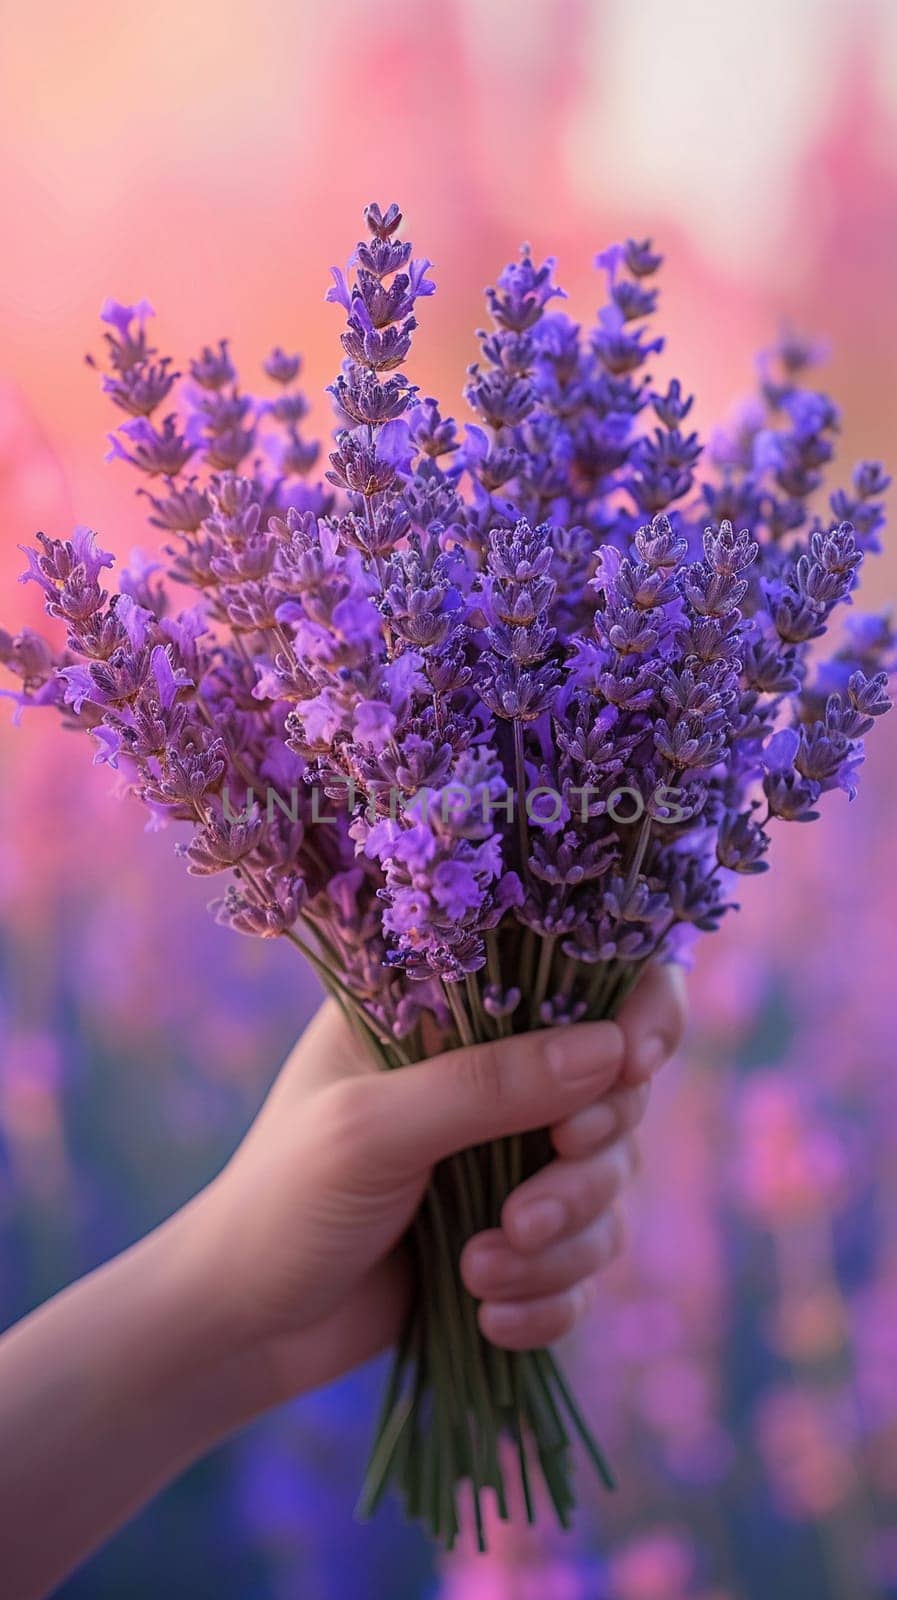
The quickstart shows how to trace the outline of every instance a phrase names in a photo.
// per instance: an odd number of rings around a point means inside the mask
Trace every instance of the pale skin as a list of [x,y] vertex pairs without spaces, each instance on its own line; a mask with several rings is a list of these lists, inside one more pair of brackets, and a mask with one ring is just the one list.
[[218,1178],[153,1233],[34,1312],[0,1338],[0,1571],[9,1600],[42,1597],[168,1481],[229,1434],[269,1408],[339,1376],[396,1340],[411,1285],[401,1240],[418,1205],[434,1162],[470,1144],[550,1125],[556,1158],[508,1198],[498,1227],[469,1241],[459,1264],[486,1338],[508,1349],[536,1348],[569,1332],[591,1299],[595,1278],[621,1246],[618,1198],[633,1165],[633,1133],[645,1110],[651,1076],[679,1043],[685,1018],[681,979],[673,967],[648,971],[615,1023],[588,1023],[460,1050],[392,1073],[376,1073],[333,1002],[324,1005],[289,1057],[243,1143]]

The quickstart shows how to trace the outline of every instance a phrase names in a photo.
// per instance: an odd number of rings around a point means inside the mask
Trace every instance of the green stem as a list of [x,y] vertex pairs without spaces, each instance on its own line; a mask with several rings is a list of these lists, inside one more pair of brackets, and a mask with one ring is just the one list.
[[[384,1050],[388,1050],[403,1060],[404,1053],[397,1041],[384,1034],[366,1012],[363,1006],[332,970],[290,929],[285,929],[282,935],[297,948],[313,968],[328,991],[352,1009],[371,1037]],[[382,1064],[386,1066],[393,1065],[388,1059],[383,1059]]]
[[557,936],[554,934],[542,937],[539,960],[530,1008],[530,1027],[537,1027],[539,1022],[539,1009],[544,999],[549,980]]
[[531,990],[534,962],[536,938],[534,931],[528,927],[524,932],[521,946],[519,968],[519,984],[523,997]]
[[522,1144],[522,1135],[512,1135],[509,1141],[508,1174],[508,1185],[509,1193],[519,1186],[522,1179],[523,1151]]
[[533,1360],[531,1353],[524,1353],[519,1358],[520,1371],[526,1385],[525,1389],[532,1418],[533,1433],[540,1467],[560,1524],[566,1530],[570,1525],[569,1512],[573,1502],[569,1478],[569,1440],[551,1391]]
[[[473,1303],[459,1284],[442,1206],[435,1183],[431,1183],[426,1202],[439,1254],[435,1275],[441,1302],[442,1329],[446,1337],[440,1337],[440,1330],[434,1323],[436,1355],[443,1358],[446,1345],[449,1359],[444,1365],[441,1382],[437,1373],[436,1398],[446,1402],[453,1394],[455,1411],[466,1434],[479,1549],[485,1550],[479,1491],[493,1466],[497,1476],[499,1469],[496,1431],[490,1396],[483,1375],[478,1345],[479,1338]],[[468,1405],[468,1385],[474,1389],[474,1409],[477,1427],[472,1427]],[[446,1383],[448,1366],[454,1367],[454,1379]],[[453,1508],[456,1475],[451,1474]],[[487,1462],[484,1474],[481,1463],[481,1451]],[[461,1354],[466,1348],[468,1364]]]
[[512,1359],[509,1364],[512,1384],[513,1406],[512,1429],[515,1441],[527,1520],[529,1526],[535,1523],[535,1514],[530,1481],[527,1456],[526,1426],[520,1365],[519,1359]]
[[583,1416],[558,1364],[549,1350],[535,1351],[534,1361],[545,1374],[546,1383],[549,1377],[556,1386],[577,1432],[599,1474],[608,1490],[615,1490],[616,1483],[609,1466]]
[[613,964],[602,961],[597,964],[587,988],[586,997],[587,1015],[593,1019],[601,1019],[604,1015],[604,996],[613,972]]
[[471,1023],[458,992],[458,985],[443,979],[443,989],[447,998],[459,1036],[460,1042],[462,1046],[472,1045],[476,1042]]
[[[510,1192],[507,1157],[507,1140],[495,1139],[489,1148],[491,1177],[491,1204],[488,1224],[499,1228],[503,1205]],[[513,1409],[515,1402],[511,1370],[513,1359],[504,1349],[489,1345],[490,1362],[495,1378],[497,1402],[501,1408]]]
[[578,964],[574,957],[568,956],[564,960],[561,977],[557,992],[562,999],[569,999],[572,993],[578,973]]
[[634,854],[628,870],[625,888],[625,894],[630,893],[637,881],[644,859],[650,838],[652,826],[652,819],[650,813],[646,813],[642,823]]
[[475,1038],[477,1042],[485,1042],[490,1036],[492,1031],[490,1021],[484,1009],[476,974],[468,973],[466,979],[466,988]]
[[[498,1446],[499,1425],[485,1366],[490,1359],[490,1352],[479,1330],[474,1302],[457,1275],[456,1258],[446,1229],[443,1234],[446,1253],[452,1263],[452,1268],[468,1341],[465,1357],[465,1371],[470,1383],[474,1415],[482,1445],[485,1462],[485,1481],[493,1483],[497,1492],[500,1515],[507,1518],[507,1507]],[[476,1171],[476,1189],[473,1197],[465,1181],[465,1167],[456,1157],[449,1160],[464,1241],[480,1231],[485,1222],[482,1189]],[[473,1476],[474,1495],[477,1491],[479,1474],[475,1462]],[[469,1178],[474,1161],[466,1163],[466,1171]],[[465,1156],[473,1156],[473,1152],[464,1152]]]
[[[501,961],[498,944],[494,930],[489,930],[486,935],[487,971],[490,983],[498,994],[503,1001],[505,992],[501,966]],[[509,1018],[505,1014],[493,1019],[493,1025],[500,1037],[506,1037],[510,1028]]]
[[527,795],[525,769],[523,723],[518,717],[513,722],[516,797],[521,875],[525,878],[529,876],[529,860],[530,852],[528,819],[526,807]]
[[413,1321],[409,1315],[393,1362],[375,1432],[375,1441],[356,1509],[356,1516],[365,1520],[373,1514],[388,1484],[390,1469],[400,1442],[401,1437],[411,1415],[411,1403],[398,1404],[411,1343]]

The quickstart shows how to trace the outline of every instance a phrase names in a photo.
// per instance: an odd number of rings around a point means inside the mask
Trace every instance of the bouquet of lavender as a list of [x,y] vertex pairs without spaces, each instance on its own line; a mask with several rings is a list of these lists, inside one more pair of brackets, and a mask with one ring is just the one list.
[[[149,306],[106,305],[106,392],[126,416],[111,447],[146,479],[148,521],[169,536],[169,577],[195,591],[194,604],[178,611],[156,562],[139,557],[122,573],[115,595],[101,586],[111,559],[82,528],[68,542],[39,535],[27,573],[67,632],[61,654],[32,630],[0,635],[0,656],[21,681],[19,703],[56,705],[66,724],[83,728],[153,815],[188,825],[180,850],[191,873],[229,877],[215,913],[240,933],[289,940],[313,966],[383,1069],[396,1069],[429,1051],[613,1013],[649,961],[680,959],[697,931],[717,928],[736,875],[763,871],[772,822],[813,819],[821,794],[838,786],[853,796],[864,736],[887,706],[884,671],[895,643],[887,621],[848,612],[837,649],[814,660],[835,608],[850,604],[864,553],[876,550],[887,480],[878,465],[862,464],[824,510],[819,494],[839,420],[831,401],[800,382],[812,352],[792,337],[760,362],[760,394],[707,451],[707,477],[695,484],[702,443],[685,426],[692,402],[675,379],[661,393],[644,369],[663,342],[649,333],[660,257],[634,240],[599,255],[608,301],[587,335],[559,308],[552,259],[537,267],[527,246],[486,295],[492,322],[464,391],[479,421],[460,429],[404,375],[419,300],[433,291],[426,260],[412,260],[397,207],[368,207],[366,236],[327,295],[345,314],[342,369],[331,389],[339,421],[324,483],[312,480],[318,448],[303,439],[298,357],[276,350],[264,364],[272,399],[242,393],[226,340],[191,361],[182,411],[154,422],[179,377],[148,343]],[[391,1481],[438,1538],[454,1539],[458,1482],[470,1478],[481,1541],[480,1491],[491,1485],[504,1511],[507,1460],[516,1460],[530,1517],[536,1462],[563,1524],[571,1508],[569,1436],[578,1431],[605,1480],[609,1471],[550,1353],[507,1354],[485,1345],[456,1264],[466,1238],[496,1222],[508,1191],[549,1157],[547,1138],[526,1136],[471,1150],[439,1167],[413,1231],[419,1286],[388,1386],[362,1502],[370,1510]]]

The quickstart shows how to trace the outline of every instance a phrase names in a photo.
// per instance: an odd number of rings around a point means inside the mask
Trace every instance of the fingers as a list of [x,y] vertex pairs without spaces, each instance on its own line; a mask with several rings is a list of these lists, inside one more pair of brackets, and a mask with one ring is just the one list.
[[394,1158],[421,1168],[469,1144],[547,1124],[558,1125],[558,1149],[575,1158],[636,1125],[643,1103],[617,1095],[574,1128],[562,1127],[571,1116],[616,1088],[641,1086],[680,1042],[685,1022],[684,980],[677,966],[649,966],[614,1023],[590,1023],[521,1036],[452,1052],[393,1074],[375,1075],[373,1060],[333,999],[324,1003],[292,1053],[268,1098],[277,1105],[314,1087],[338,1086],[364,1077],[362,1117],[356,1104],[345,1108],[353,1125],[370,1118],[370,1134],[384,1138]]
[[[491,1229],[470,1240],[461,1255],[461,1276],[469,1292],[481,1302],[477,1313],[483,1335],[508,1350],[533,1348],[560,1337],[572,1327],[592,1300],[596,1275],[618,1254],[622,1243],[622,1218],[613,1203],[634,1166],[634,1142],[627,1138],[582,1159],[557,1159],[514,1191],[503,1206],[500,1229]],[[634,1107],[643,1097],[638,1089],[624,1095],[623,1106]],[[578,1114],[583,1117],[596,1108],[588,1106]],[[578,1119],[574,1114],[567,1125],[573,1127]]]
[[687,1014],[684,973],[676,964],[650,964],[622,1008],[618,1019],[626,1042],[625,1063],[621,1080],[628,1084],[635,1085],[646,1082],[679,1046],[684,1032]]
[[619,1211],[612,1209],[581,1231],[535,1254],[524,1255],[513,1248],[502,1230],[494,1229],[481,1233],[468,1243],[461,1255],[460,1268],[465,1286],[474,1297],[485,1302],[497,1301],[513,1303],[557,1294],[574,1287],[606,1266],[618,1252],[622,1241],[622,1220]]
[[556,1159],[518,1187],[505,1202],[501,1215],[502,1230],[513,1248],[525,1254],[536,1254],[546,1246],[583,1229],[611,1206],[634,1167],[634,1155],[629,1142],[623,1142],[583,1160]]
[[646,1084],[613,1089],[602,1099],[554,1125],[551,1130],[552,1142],[557,1153],[564,1158],[575,1160],[588,1156],[634,1130],[641,1122],[648,1104],[650,1085]]
[[597,1286],[595,1278],[589,1278],[562,1293],[520,1302],[485,1302],[478,1307],[478,1319],[482,1334],[494,1344],[509,1350],[535,1349],[551,1343],[569,1332],[593,1302]]
[[483,1234],[469,1245],[462,1256],[462,1274],[469,1291],[479,1298],[478,1321],[484,1336],[497,1345],[514,1350],[534,1349],[565,1335],[583,1315],[595,1297],[598,1274],[620,1253],[623,1237],[622,1215],[614,1209],[603,1216],[591,1228],[537,1257],[521,1258],[510,1250],[500,1233]]
[[351,1085],[367,1095],[365,1110],[366,1141],[371,1152],[397,1169],[417,1171],[458,1150],[507,1135],[541,1127],[584,1108],[611,1089],[623,1061],[623,1035],[615,1023],[599,1022],[542,1031],[462,1049]]

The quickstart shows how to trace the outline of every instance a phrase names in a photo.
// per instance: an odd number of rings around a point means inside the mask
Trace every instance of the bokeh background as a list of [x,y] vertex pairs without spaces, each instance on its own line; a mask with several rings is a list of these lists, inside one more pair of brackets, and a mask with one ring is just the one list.
[[[423,307],[415,377],[454,403],[482,316],[481,290],[524,238],[559,257],[559,276],[584,316],[598,301],[592,254],[619,235],[651,233],[666,255],[662,313],[671,363],[699,393],[699,425],[723,414],[751,383],[753,354],[787,321],[830,340],[829,386],[844,410],[843,462],[861,454],[897,462],[897,7],[892,0],[678,0],[254,0],[80,0],[1,1],[0,170],[0,615],[35,622],[33,591],[16,588],[20,540],[88,520],[119,555],[149,541],[127,471],[102,462],[109,412],[84,361],[104,296],[153,301],[161,343],[181,359],[225,332],[248,369],[276,340],[305,352],[307,392],[318,397],[338,364],[338,314],[321,303],[329,266],[349,254],[366,200],[401,201],[419,252],[433,257],[440,293]],[[463,1551],[444,1563],[389,1510],[371,1527],[350,1520],[380,1373],[375,1367],[266,1419],[188,1474],[61,1590],[67,1600],[547,1600],[873,1600],[897,1595],[897,1077],[894,1051],[897,855],[892,819],[897,729],[878,732],[855,808],[835,795],[821,823],[780,838],[774,878],[747,884],[745,912],[702,949],[694,979],[694,1027],[650,1109],[627,1254],[568,1355],[624,1482],[615,1500],[598,1499],[586,1474],[575,1535],[503,1533],[487,1559]],[[207,919],[202,884],[185,878],[165,836],[144,834],[138,809],[109,797],[110,775],[36,712],[14,730],[3,713],[0,741],[0,1326],[142,1233],[205,1182],[235,1145],[317,996],[293,953],[236,938]],[[866,600],[880,603],[897,590],[897,545],[867,575]]]

